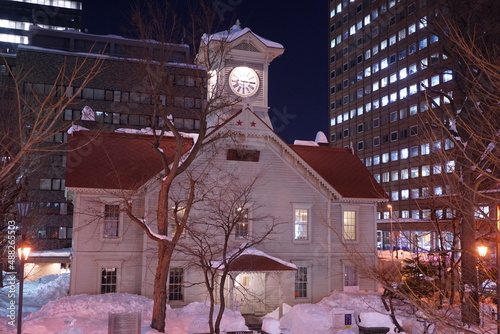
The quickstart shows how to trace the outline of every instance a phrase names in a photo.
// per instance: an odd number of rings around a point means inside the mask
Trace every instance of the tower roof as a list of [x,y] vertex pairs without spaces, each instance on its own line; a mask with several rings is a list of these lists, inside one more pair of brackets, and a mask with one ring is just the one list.
[[271,41],[260,36],[251,31],[249,27],[242,28],[238,19],[235,24],[228,30],[223,31],[212,34],[204,34],[202,37],[202,41],[206,44],[211,41],[218,41],[231,43],[239,39],[248,34],[250,34],[253,36],[267,47],[270,48],[280,49],[284,49],[283,45],[279,43]]

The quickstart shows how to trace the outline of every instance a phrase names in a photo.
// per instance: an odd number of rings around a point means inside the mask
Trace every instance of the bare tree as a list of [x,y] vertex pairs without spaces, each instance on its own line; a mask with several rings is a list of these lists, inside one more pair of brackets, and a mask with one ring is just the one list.
[[[232,265],[244,254],[250,252],[252,248],[260,244],[271,235],[279,224],[276,219],[264,213],[263,207],[254,196],[255,190],[259,188],[259,175],[252,177],[240,175],[235,173],[219,172],[215,178],[205,177],[210,181],[200,188],[203,194],[201,201],[191,216],[186,239],[181,245],[180,251],[192,259],[192,265],[200,269],[203,276],[203,281],[208,293],[210,304],[209,317],[208,322],[211,333],[220,333],[220,328],[222,317],[227,306],[226,301],[228,293],[227,283],[231,276]],[[216,313],[215,306],[218,301],[220,307]],[[217,170],[213,167],[211,173]]]
[[[196,179],[188,180],[186,197],[182,199],[182,215],[171,209],[175,204],[171,198],[171,190],[174,180],[180,175],[186,172],[204,146],[218,139],[221,135],[206,136],[222,126],[220,115],[227,113],[238,100],[227,96],[225,89],[215,89],[207,99],[207,74],[215,63],[223,62],[227,52],[225,44],[201,36],[200,31],[210,31],[217,19],[215,9],[206,3],[201,1],[200,6],[191,10],[192,20],[187,23],[175,15],[173,8],[167,2],[159,6],[150,3],[136,8],[132,18],[138,37],[146,41],[155,40],[159,42],[158,49],[153,55],[147,47],[143,48],[144,53],[137,55],[141,60],[144,67],[136,74],[137,92],[151,95],[151,111],[148,115],[152,132],[151,143],[162,162],[162,174],[155,219],[156,231],[152,230],[146,223],[132,208],[132,202],[128,200],[129,194],[123,195],[127,216],[141,228],[149,238],[158,243],[158,258],[154,282],[154,301],[151,327],[161,332],[165,332],[165,314],[168,297],[167,282],[172,255],[187,225],[192,206],[196,201]],[[188,41],[191,46],[197,45],[203,39],[202,45],[196,54],[204,61],[199,65],[175,65],[175,50],[170,42]],[[183,126],[176,124],[176,118],[180,115],[194,119],[196,136],[186,135]],[[167,154],[160,148],[160,144],[166,136],[174,137],[176,142],[172,160],[168,159]],[[176,229],[172,236],[169,235],[169,223],[172,216],[176,217]],[[191,80],[186,86],[196,89],[183,90],[176,80]],[[223,87],[218,81],[218,75],[211,79],[216,81],[216,87]],[[178,101],[178,97],[188,96],[189,100]],[[184,149],[186,144],[191,145],[190,150],[186,153]],[[186,70],[191,74],[186,77]]]
[[[83,90],[95,77],[102,69],[103,60],[99,57],[61,57],[62,63],[58,67],[53,77],[45,78],[51,81],[48,90],[40,89],[35,85],[31,76],[33,68],[24,68],[15,62],[16,58],[2,58],[6,67],[7,75],[1,77],[0,88],[1,99],[0,110],[0,222],[3,232],[6,222],[6,215],[11,214],[15,202],[21,197],[26,196],[27,186],[30,175],[39,170],[40,160],[48,154],[57,150],[63,151],[64,147],[51,141],[52,137],[67,130],[72,124],[62,121],[65,110],[72,107]],[[27,226],[20,226],[20,233],[25,233]]]
[[[498,62],[500,58],[498,43],[500,36],[498,21],[494,13],[500,9],[497,1],[486,0],[472,3],[466,1],[450,2],[444,1],[444,5],[430,22],[443,43],[445,55],[451,58],[451,66],[446,69],[435,68],[444,74],[453,75],[456,86],[452,92],[436,91],[429,87],[426,91],[430,108],[429,135],[446,137],[453,149],[440,151],[441,162],[447,164],[448,172],[453,179],[450,183],[450,196],[456,196],[461,199],[453,202],[460,230],[461,250],[461,273],[462,321],[471,324],[479,324],[479,301],[476,271],[477,256],[475,246],[477,226],[476,222],[478,209],[482,204],[496,202],[498,194],[498,183],[500,179],[498,147],[500,134],[499,103],[500,80]],[[436,95],[443,98],[444,104],[436,103]]]

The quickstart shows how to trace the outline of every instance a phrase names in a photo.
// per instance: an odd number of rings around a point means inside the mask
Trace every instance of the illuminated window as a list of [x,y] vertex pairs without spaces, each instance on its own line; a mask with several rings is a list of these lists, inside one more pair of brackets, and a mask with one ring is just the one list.
[[382,182],[389,182],[390,180],[390,173],[388,172],[383,172],[382,175]]
[[301,208],[294,208],[294,240],[309,240],[309,234],[310,214],[309,209]]
[[409,191],[408,189],[404,189],[402,190],[401,191],[401,200],[405,200],[409,199]]
[[405,180],[408,179],[409,176],[408,169],[402,169],[401,172],[401,180]]
[[100,290],[101,294],[109,293],[113,293],[117,291],[117,268],[101,268],[101,288]]
[[346,210],[343,213],[343,232],[344,240],[350,240],[352,241],[357,239],[357,235],[356,228],[357,230],[356,217],[356,211]]
[[249,234],[249,226],[248,209],[246,208],[238,208],[236,214],[236,218],[237,222],[235,226],[235,238],[238,239],[244,239],[248,238]]
[[392,191],[391,194],[391,200],[394,201],[398,201],[399,199],[399,191],[395,190],[397,191]]
[[295,274],[295,298],[307,298],[308,296],[308,267],[306,266],[298,266],[296,271]]
[[407,159],[409,155],[409,151],[408,148],[403,148],[402,150],[401,148],[401,153],[400,155],[402,160]]

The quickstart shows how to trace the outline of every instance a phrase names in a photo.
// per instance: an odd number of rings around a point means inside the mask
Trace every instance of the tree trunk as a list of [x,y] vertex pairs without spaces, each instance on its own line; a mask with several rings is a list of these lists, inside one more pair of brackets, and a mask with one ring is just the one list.
[[154,287],[153,306],[151,327],[159,332],[163,333],[165,332],[166,310],[168,288],[167,286],[168,274],[173,248],[171,244],[165,241],[158,241],[158,265],[156,271],[154,282]]
[[462,248],[461,269],[462,278],[461,283],[461,313],[463,322],[470,325],[478,325],[480,321],[479,316],[479,300],[477,276],[477,269],[476,271],[477,259],[475,245],[476,226],[474,216],[474,207],[473,202],[474,196],[464,197],[469,200],[464,200],[462,204],[464,207],[461,211],[463,215],[460,228],[461,244]]

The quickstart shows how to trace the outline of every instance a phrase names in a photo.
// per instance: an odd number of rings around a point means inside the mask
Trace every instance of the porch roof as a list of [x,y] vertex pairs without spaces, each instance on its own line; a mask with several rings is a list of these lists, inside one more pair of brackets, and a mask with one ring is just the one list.
[[[264,272],[287,271],[293,271],[297,270],[297,266],[294,264],[269,255],[262,251],[253,248],[249,248],[242,251],[241,254],[234,256],[237,251],[228,254],[228,260],[230,258],[229,271],[236,272]],[[212,267],[220,269],[224,268],[224,265],[219,261],[213,261]]]
[[286,264],[280,261],[277,261],[271,258],[265,256],[253,255],[249,254],[247,255],[243,255],[239,257],[233,262],[229,265],[230,271],[237,272],[263,272],[286,271],[293,271],[298,270],[296,266],[292,264]]

